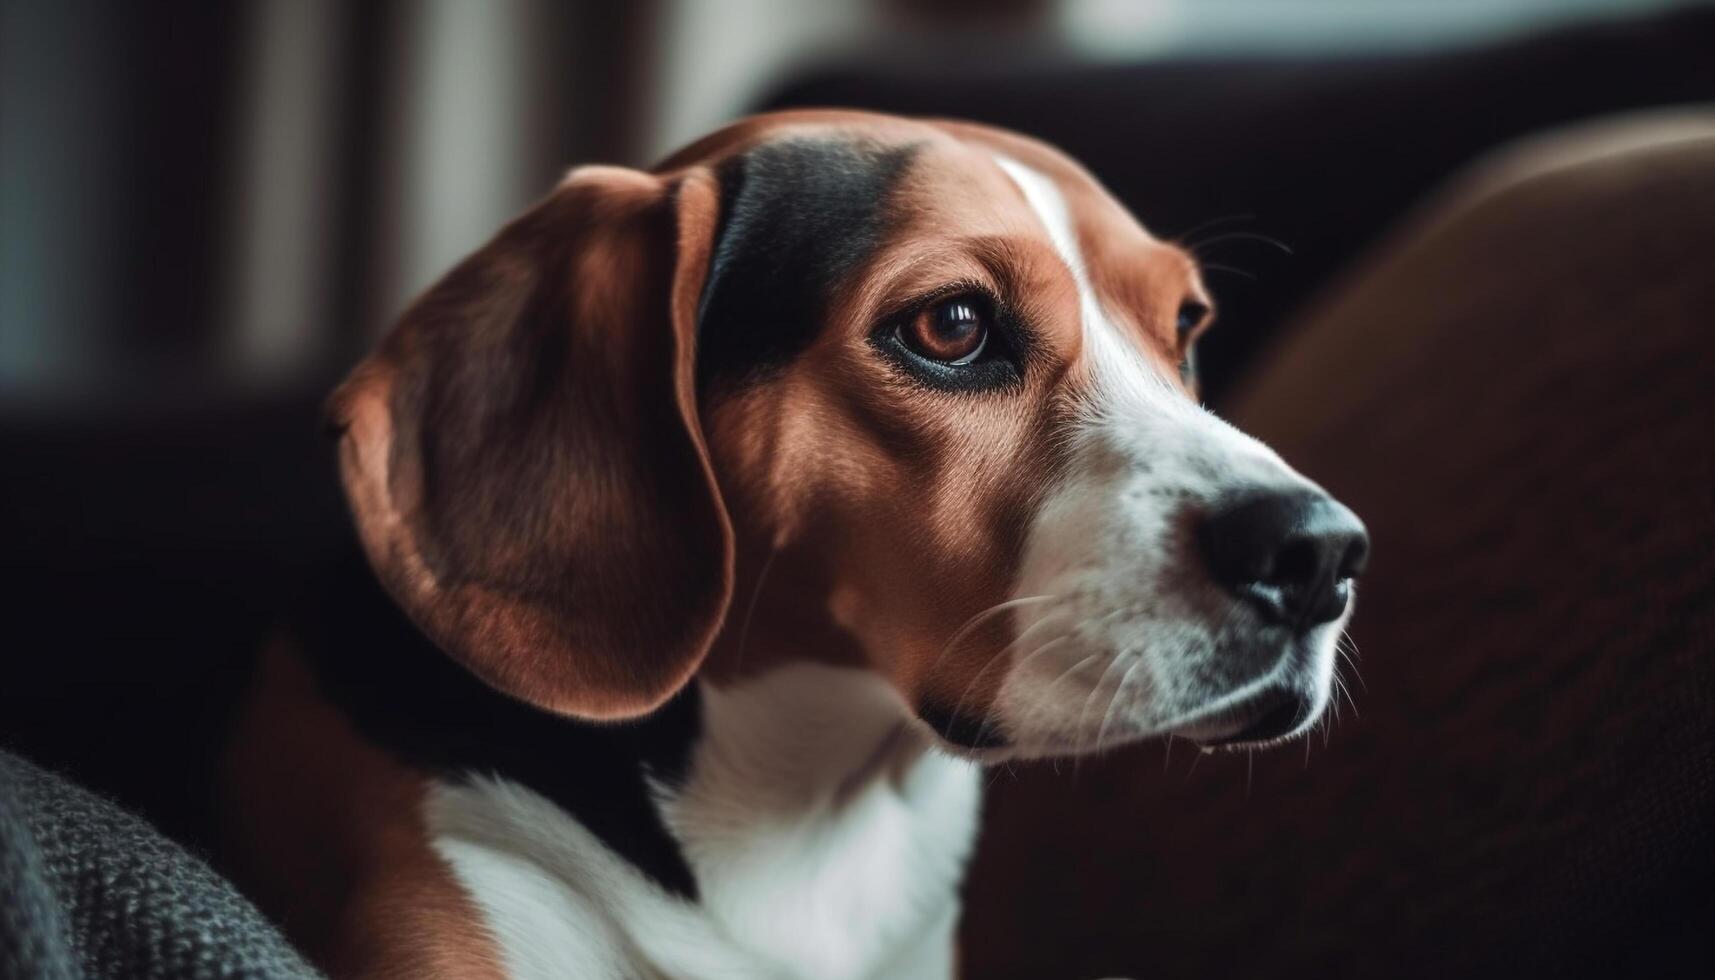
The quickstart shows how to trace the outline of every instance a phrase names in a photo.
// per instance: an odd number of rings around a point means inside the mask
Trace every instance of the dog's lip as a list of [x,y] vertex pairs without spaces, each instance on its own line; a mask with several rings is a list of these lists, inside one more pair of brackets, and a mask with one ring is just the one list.
[[1283,742],[1301,727],[1311,708],[1303,694],[1281,685],[1270,685],[1235,704],[1223,707],[1171,729],[1168,733],[1189,739],[1207,748],[1256,748]]

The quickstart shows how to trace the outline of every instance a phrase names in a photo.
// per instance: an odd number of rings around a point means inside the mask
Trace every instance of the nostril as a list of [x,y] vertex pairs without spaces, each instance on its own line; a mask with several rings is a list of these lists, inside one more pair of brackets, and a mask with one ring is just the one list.
[[1367,564],[1369,548],[1367,536],[1360,534],[1349,541],[1337,570],[1337,579],[1351,579],[1361,576]]
[[1280,585],[1290,585],[1311,580],[1319,574],[1321,561],[1316,541],[1310,539],[1298,538],[1286,542],[1273,556],[1269,573],[1261,580],[1269,584]]
[[1260,492],[1239,497],[1205,517],[1198,531],[1199,543],[1212,577],[1236,598],[1276,621],[1302,629],[1335,619],[1344,612],[1349,595],[1348,580],[1361,572],[1369,547],[1362,524],[1351,511],[1319,492],[1297,490],[1288,492]]

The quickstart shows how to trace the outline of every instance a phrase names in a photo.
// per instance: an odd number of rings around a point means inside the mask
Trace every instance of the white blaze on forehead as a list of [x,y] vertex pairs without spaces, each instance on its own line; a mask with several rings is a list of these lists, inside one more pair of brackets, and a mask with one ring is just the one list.
[[1081,296],[1094,300],[1063,196],[1050,178],[1006,156],[996,155],[995,160],[1019,188],[1032,208],[1043,222],[1057,251],[1070,268],[1079,288]]
[[[1210,616],[1206,609],[1228,601],[1203,573],[1184,530],[1199,512],[1233,493],[1312,487],[1264,446],[1193,402],[1107,310],[1093,286],[1063,189],[1050,177],[1007,156],[995,155],[996,162],[1018,188],[1074,280],[1078,292],[1082,354],[1091,381],[1077,396],[1082,415],[1069,437],[1070,463],[1031,521],[1014,595],[1056,595],[1052,612],[1014,616],[1018,635],[1030,631],[1032,651],[1017,650],[993,711],[1018,748],[1027,752],[1094,747],[1106,737],[1133,737],[1166,730],[1180,718],[1249,696],[1254,685],[1236,688],[1219,667],[1229,648],[1249,642],[1231,616]],[[1317,676],[1317,705],[1323,704],[1332,663],[1332,632],[1325,630],[1307,668]]]
[[1020,189],[1027,202],[1043,224],[1056,251],[1068,267],[1077,287],[1083,331],[1087,342],[1099,342],[1108,338],[1095,336],[1108,334],[1109,320],[1091,284],[1064,197],[1052,180],[1043,174],[1008,157],[996,155],[996,162]]
[[1123,392],[1157,410],[1181,411],[1189,404],[1126,340],[1103,306],[1091,282],[1065,198],[1053,179],[1007,156],[996,154],[993,158],[1021,192],[1045,228],[1055,249],[1070,271],[1078,290],[1083,338],[1090,351],[1089,362],[1098,381],[1117,395]]
[[[1089,277],[1069,208],[1059,186],[1048,176],[1009,157],[995,153],[994,159],[1020,190],[1073,277],[1080,299],[1080,319],[1087,360],[1096,385],[1081,404],[1091,428],[1121,429],[1115,436],[1136,454],[1154,455],[1166,447],[1209,459],[1237,483],[1250,478],[1261,484],[1302,481],[1271,450],[1192,401],[1133,343],[1106,310]],[[1143,423],[1154,430],[1152,438],[1139,440],[1133,427]]]

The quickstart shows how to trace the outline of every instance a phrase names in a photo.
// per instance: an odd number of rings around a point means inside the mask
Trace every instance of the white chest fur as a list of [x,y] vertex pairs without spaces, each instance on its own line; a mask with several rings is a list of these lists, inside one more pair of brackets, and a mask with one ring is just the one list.
[[703,730],[682,788],[661,791],[658,805],[696,875],[701,901],[690,903],[659,889],[558,807],[521,786],[496,779],[438,786],[429,799],[428,820],[438,848],[482,909],[513,977],[726,977],[837,980],[949,977],[958,883],[975,835],[980,789],[976,767],[929,750],[904,722],[904,707],[883,681],[866,671],[797,663],[733,688],[703,688]]

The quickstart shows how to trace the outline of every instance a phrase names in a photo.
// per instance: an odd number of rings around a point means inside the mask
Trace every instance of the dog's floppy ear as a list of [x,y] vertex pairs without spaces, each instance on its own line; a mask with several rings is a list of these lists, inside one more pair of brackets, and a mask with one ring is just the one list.
[[388,591],[436,643],[490,685],[544,709],[594,719],[625,718],[650,711],[687,683],[722,623],[732,590],[733,539],[700,426],[694,387],[695,321],[719,207],[715,180],[706,170],[666,179],[617,167],[575,170],[559,188],[429,290],[330,400],[345,491],[369,560]]

